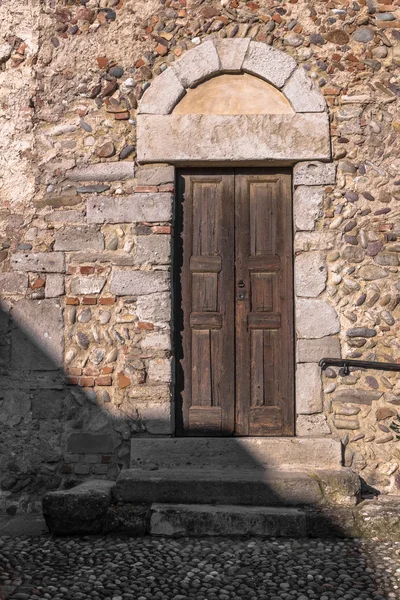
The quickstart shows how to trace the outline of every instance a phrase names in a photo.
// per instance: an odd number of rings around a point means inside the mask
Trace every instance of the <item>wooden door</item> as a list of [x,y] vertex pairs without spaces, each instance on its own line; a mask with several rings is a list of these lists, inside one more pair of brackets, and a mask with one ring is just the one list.
[[277,436],[294,434],[292,226],[290,172],[283,170],[229,169],[179,171],[175,245],[175,344],[177,351],[177,435],[243,435]]

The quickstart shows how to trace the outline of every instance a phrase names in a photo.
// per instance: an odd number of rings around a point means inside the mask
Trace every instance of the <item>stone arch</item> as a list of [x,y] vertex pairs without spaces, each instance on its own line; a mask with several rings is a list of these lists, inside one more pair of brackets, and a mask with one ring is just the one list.
[[[303,68],[299,67],[291,56],[264,43],[252,41],[248,38],[235,39],[208,40],[189,51],[157,77],[143,95],[138,108],[138,162],[166,162],[176,164],[181,162],[268,161],[274,160],[294,162],[301,160],[330,160],[329,121],[324,97]],[[174,110],[190,89],[199,86],[207,80],[225,74],[235,74],[246,73],[263,80],[278,90],[293,109],[281,114],[176,114]]]

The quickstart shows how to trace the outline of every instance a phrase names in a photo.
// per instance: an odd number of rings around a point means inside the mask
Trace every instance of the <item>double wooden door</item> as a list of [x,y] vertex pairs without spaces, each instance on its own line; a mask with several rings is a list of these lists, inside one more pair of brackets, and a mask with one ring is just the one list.
[[177,350],[176,397],[177,409],[177,435],[210,436],[287,436],[294,435],[294,377],[291,174],[285,169],[190,169],[178,171],[178,200],[176,209],[175,258],[175,344]]

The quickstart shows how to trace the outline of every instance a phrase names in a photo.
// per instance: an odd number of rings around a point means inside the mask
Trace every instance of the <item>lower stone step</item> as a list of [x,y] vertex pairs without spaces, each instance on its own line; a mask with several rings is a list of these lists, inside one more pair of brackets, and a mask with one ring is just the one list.
[[237,506],[185,505],[153,504],[151,508],[150,533],[157,536],[253,536],[276,537],[307,537],[307,522],[304,510],[293,508],[249,506]]
[[190,504],[152,503],[148,504],[116,503],[113,499],[116,483],[111,481],[90,480],[69,490],[50,492],[43,498],[43,512],[48,529],[55,535],[113,534],[139,536],[145,535],[172,536],[203,536],[208,535],[282,537],[361,537],[395,541],[400,541],[400,497],[385,497],[363,502],[356,506],[307,506],[302,508],[284,507]]
[[142,469],[127,469],[121,473],[113,490],[113,497],[116,502],[140,504],[163,503],[186,504],[210,504],[264,506],[311,506],[323,504],[356,505],[360,489],[359,477],[349,469],[300,471],[272,469],[268,470],[244,469],[209,470],[189,468],[187,469],[160,469],[153,471]]

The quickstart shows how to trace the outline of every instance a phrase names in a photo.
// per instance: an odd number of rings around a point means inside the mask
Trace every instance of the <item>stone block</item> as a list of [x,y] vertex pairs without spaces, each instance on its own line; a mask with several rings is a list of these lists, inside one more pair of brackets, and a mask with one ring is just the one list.
[[188,161],[230,161],[287,160],[295,161],[302,160],[330,160],[329,123],[327,113],[301,113],[303,114],[221,115],[200,114],[138,115],[138,135],[137,148],[138,160],[144,163]]
[[295,292],[297,296],[304,297],[317,297],[325,288],[327,279],[326,256],[321,252],[306,252],[297,256],[295,260],[295,266],[294,270],[295,278]]
[[337,358],[341,357],[340,339],[328,336],[318,339],[305,339],[297,341],[297,361],[300,363],[318,363],[323,357]]
[[323,408],[322,397],[322,393],[321,370],[317,363],[302,363],[297,365],[296,374],[296,412],[299,414],[313,414],[322,412]]
[[320,185],[334,185],[336,182],[336,163],[323,163],[316,161],[308,161],[306,162],[300,162],[293,166],[293,182],[294,186],[304,185],[309,186]]
[[115,441],[112,435],[108,433],[71,433],[68,438],[67,443],[67,451],[73,454],[93,454],[98,453],[105,454],[109,454],[113,452],[115,448]]
[[72,278],[70,282],[70,293],[73,295],[81,295],[96,294],[101,292],[106,282],[106,278],[101,276],[81,276]]
[[32,300],[24,299],[17,302],[11,311],[12,323],[11,368],[20,371],[43,370],[56,370],[62,365],[64,344],[64,331],[62,309],[58,300],[47,299],[43,300]]
[[294,251],[297,252],[302,251],[302,252],[306,251],[319,250],[319,251],[330,250],[337,247],[337,240],[338,234],[333,232],[329,232],[325,231],[300,231],[295,234],[294,241]]
[[101,182],[120,181],[134,178],[135,174],[135,162],[125,161],[123,162],[103,163],[99,163],[82,167],[76,167],[67,171],[66,174],[71,181],[92,181]]
[[59,297],[64,295],[65,291],[65,284],[64,275],[60,274],[49,274],[46,276],[45,293],[45,298],[54,298]]
[[0,295],[15,294],[25,294],[28,287],[28,276],[24,273],[15,273],[12,272],[8,273],[0,273]]
[[297,437],[264,438],[260,437],[234,438],[197,438],[193,438],[131,439],[131,466],[147,468],[151,465],[156,466],[160,469],[184,469],[189,463],[192,469],[221,471],[225,472],[229,470],[234,472],[240,469],[247,471],[256,470],[266,471],[295,468],[300,470],[313,468],[334,469],[341,468],[342,454],[340,441],[332,438],[323,438],[310,440]]
[[169,291],[170,287],[170,273],[162,271],[135,271],[118,269],[114,269],[112,275],[110,292],[119,296],[132,295],[145,295],[153,293]]
[[88,223],[122,223],[145,222],[162,222],[171,220],[172,216],[172,195],[169,193],[138,193],[131,196],[121,197],[101,197],[93,196],[89,198],[87,205],[87,219]]
[[331,431],[328,425],[326,416],[322,414],[314,414],[312,415],[298,415],[296,422],[296,435],[302,437],[317,437],[331,434]]
[[325,301],[316,299],[296,299],[296,330],[299,338],[322,338],[339,332],[340,328],[340,322],[336,310],[329,304]]
[[291,104],[294,110],[298,113],[304,113],[321,112],[326,110],[326,105],[324,97],[320,90],[302,67],[298,67],[293,73],[290,78],[283,87],[282,91]]
[[58,210],[46,215],[45,220],[50,223],[78,223],[80,224],[84,222],[85,218],[83,212],[76,210]]
[[104,235],[95,228],[87,227],[76,227],[72,228],[66,228],[55,231],[55,243],[54,250],[71,251],[94,250],[104,250]]
[[65,273],[65,254],[62,252],[42,252],[40,253],[33,253],[31,254],[19,253],[11,255],[11,266],[14,270],[21,271],[39,272],[48,273]]
[[3,434],[6,426],[10,428],[13,428],[17,426],[25,419],[29,421],[30,419],[31,403],[30,394],[26,391],[17,390],[13,389],[9,390],[2,389],[1,395],[2,401],[0,415],[0,422]]
[[296,62],[292,57],[285,53],[275,49],[261,42],[257,42],[251,41],[242,67],[244,71],[260,77],[278,88],[282,88],[296,67]]
[[300,186],[295,189],[293,197],[295,226],[297,230],[307,230],[312,231],[315,227],[315,223],[318,218],[322,216],[324,195],[325,191],[323,187],[315,186]]
[[215,41],[216,47],[220,61],[220,67],[222,72],[234,72],[240,73],[244,59],[249,47],[250,38],[239,38],[235,39],[219,39]]
[[68,490],[51,492],[45,495],[42,503],[45,520],[50,532],[56,535],[91,534],[102,533],[105,528],[106,515],[111,502],[111,491],[114,486],[114,482],[101,480],[90,480]]
[[137,184],[140,186],[157,186],[170,183],[174,183],[175,179],[175,168],[170,165],[146,165],[138,168],[136,174]]
[[382,392],[378,392],[367,390],[353,389],[349,386],[347,386],[342,388],[338,388],[332,396],[332,401],[337,402],[342,402],[356,404],[361,404],[370,405],[380,399],[382,395]]
[[146,431],[151,434],[166,435],[173,433],[173,425],[171,415],[171,402],[161,403],[151,402],[153,403],[137,406],[139,416],[145,423]]
[[154,359],[149,361],[148,368],[148,375],[150,382],[163,383],[170,383],[172,378],[171,360],[164,358],[160,358],[158,359]]
[[65,404],[65,394],[63,391],[55,390],[38,390],[33,393],[32,402],[32,419],[42,419],[47,420],[56,419],[58,420],[62,418]]
[[163,293],[157,294],[153,293],[148,295],[142,295],[137,298],[136,311],[137,316],[140,321],[146,321],[155,323],[160,322],[170,322],[172,313],[171,298],[170,293]]
[[149,505],[132,505],[127,504],[121,505],[110,506],[107,511],[105,529],[106,533],[134,536],[142,536],[149,532],[150,528],[150,522],[151,510]]
[[144,235],[136,237],[136,260],[137,264],[169,264],[171,257],[171,235],[151,235],[149,236]]
[[171,350],[171,336],[169,333],[157,332],[152,332],[145,336],[141,341],[140,345],[142,349],[167,350]]
[[177,61],[173,63],[172,67],[181,83],[186,88],[195,86],[202,81],[210,77],[219,71],[220,67],[220,60],[215,46],[212,41],[207,41],[187,52]]
[[185,94],[185,88],[173,68],[169,67],[152,81],[150,86],[145,92],[138,106],[138,114],[168,114],[172,112],[175,106]]
[[302,538],[306,536],[306,513],[298,508],[232,506],[222,506],[179,504],[152,504],[151,509],[151,517],[150,534],[156,536],[245,536],[288,537]]
[[139,402],[144,402],[151,401],[159,403],[166,403],[170,402],[171,396],[170,386],[166,384],[160,385],[161,384],[152,385],[147,384],[145,385],[132,386],[129,390],[129,397]]

